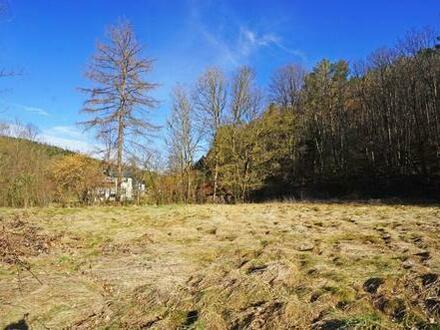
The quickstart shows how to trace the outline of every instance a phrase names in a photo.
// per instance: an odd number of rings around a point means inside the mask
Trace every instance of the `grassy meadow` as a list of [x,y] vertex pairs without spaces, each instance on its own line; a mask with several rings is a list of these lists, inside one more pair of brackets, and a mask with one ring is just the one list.
[[264,204],[118,207],[16,209],[0,209],[0,329],[20,320],[34,329],[150,329],[440,329],[440,207],[368,204],[268,203]]

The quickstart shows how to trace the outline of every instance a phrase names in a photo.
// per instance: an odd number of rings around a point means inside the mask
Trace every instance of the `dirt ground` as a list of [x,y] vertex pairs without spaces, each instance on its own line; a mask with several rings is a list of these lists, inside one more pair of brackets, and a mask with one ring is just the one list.
[[53,208],[22,210],[0,209],[0,328],[27,324],[31,329],[120,329],[436,329],[440,329],[440,208],[433,206],[415,206],[366,204],[280,203],[267,204],[72,208]]

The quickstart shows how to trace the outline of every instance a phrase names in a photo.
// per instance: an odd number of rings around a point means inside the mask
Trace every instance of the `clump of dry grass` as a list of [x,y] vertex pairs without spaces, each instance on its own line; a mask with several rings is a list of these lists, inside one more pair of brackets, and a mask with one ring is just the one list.
[[[434,328],[439,325],[440,222],[440,208],[432,207],[305,203],[272,203],[252,205],[219,205],[70,209],[47,209],[33,210],[29,225],[39,225],[47,233],[55,236],[62,231],[61,241],[42,254],[31,255],[30,261],[36,274],[45,274],[45,285],[38,285],[30,276],[23,278],[23,295],[13,289],[17,282],[7,262],[0,263],[0,286],[9,288],[0,292],[0,314],[8,316],[0,326],[18,320],[21,315],[28,313],[28,322],[35,327],[69,327],[77,329],[102,328],[211,329],[261,329],[412,328]],[[10,211],[6,219],[12,219],[15,213]]]
[[42,253],[47,253],[55,238],[55,237],[39,233],[39,228],[31,224],[26,220],[26,216],[22,214],[15,214],[12,218],[2,219],[0,225],[1,225],[0,238],[0,262],[8,264],[15,264],[26,257],[35,256]]

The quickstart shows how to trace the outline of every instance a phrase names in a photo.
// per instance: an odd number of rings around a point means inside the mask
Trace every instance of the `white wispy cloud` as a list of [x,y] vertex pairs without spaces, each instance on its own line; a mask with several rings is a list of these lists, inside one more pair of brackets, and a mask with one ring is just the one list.
[[85,134],[77,127],[72,125],[70,126],[54,126],[44,131],[47,134],[72,138],[79,139],[85,139]]
[[74,151],[90,154],[96,153],[98,150],[98,145],[92,142],[94,140],[75,126],[54,126],[47,129],[42,130],[41,134],[39,134],[39,140],[43,142],[48,144],[57,146]]
[[305,53],[298,49],[292,49],[284,45],[282,38],[278,35],[274,33],[268,33],[258,34],[258,32],[242,26],[240,29],[240,47],[241,51],[244,55],[248,55],[256,51],[260,48],[265,47],[275,47],[287,53],[299,58],[303,61],[308,61]]
[[211,48],[212,57],[210,58],[211,64],[218,65],[227,69],[235,67],[239,65],[248,63],[255,54],[267,50],[277,51],[288,54],[301,61],[307,62],[307,57],[305,53],[299,49],[290,47],[276,28],[279,25],[273,24],[268,25],[266,24],[249,25],[228,6],[217,6],[218,15],[213,19],[208,12],[212,10],[212,3],[208,1],[202,1],[192,0],[190,3],[190,22],[195,34],[199,34],[203,38],[197,40],[204,40],[206,46]]
[[85,153],[91,155],[97,155],[100,150],[99,144],[95,143],[94,139],[73,125],[71,126],[54,126],[46,129],[40,130],[36,127],[32,128],[35,130],[36,135],[31,137],[26,134],[28,127],[27,125],[23,125],[19,123],[7,123],[7,122],[0,126],[0,133],[14,137],[22,137],[35,139],[36,141],[59,147],[77,152]]
[[280,39],[280,37],[272,33],[268,33],[260,35],[255,31],[253,31],[247,28],[242,26],[241,28],[240,26],[240,34],[245,37],[245,41],[251,45],[256,46],[267,46],[271,44],[278,43]]
[[211,32],[207,27],[200,23],[199,30],[207,43],[212,47],[216,58],[216,62],[223,66],[237,66],[246,62],[248,58],[262,48],[269,47],[275,45],[279,42],[279,37],[271,33],[259,35],[259,34],[247,28],[241,27],[236,30],[231,40],[225,38],[220,34]]
[[17,111],[23,111],[41,116],[50,116],[49,112],[39,107],[32,106],[20,104],[18,103],[2,103],[8,108],[10,108],[10,110]]
[[299,49],[292,49],[285,46],[280,42],[279,42],[275,44],[277,47],[287,53],[299,58],[302,61],[306,63],[308,60],[306,53],[305,53]]
[[281,38],[274,33],[270,33],[258,34],[259,33],[248,28],[242,26],[239,30],[238,41],[238,50],[243,56],[247,56],[257,51],[261,48],[268,47],[279,44]]
[[48,144],[56,146],[73,151],[78,152],[90,154],[96,152],[96,147],[86,141],[83,141],[55,136],[40,134],[40,141]]
[[219,62],[226,64],[231,64],[235,66],[240,63],[240,57],[238,53],[234,49],[228,45],[228,43],[217,36],[204,27],[200,26],[200,31],[202,35],[205,39],[214,49],[216,53]]

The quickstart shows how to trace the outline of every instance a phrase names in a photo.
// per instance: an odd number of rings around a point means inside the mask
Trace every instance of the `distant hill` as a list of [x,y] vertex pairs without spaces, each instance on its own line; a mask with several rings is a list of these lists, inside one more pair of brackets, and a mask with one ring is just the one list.
[[0,152],[5,149],[5,147],[13,143],[21,142],[26,143],[30,143],[34,145],[38,148],[40,149],[50,157],[65,155],[74,154],[75,152],[55,146],[40,142],[19,138],[4,136],[0,136]]

